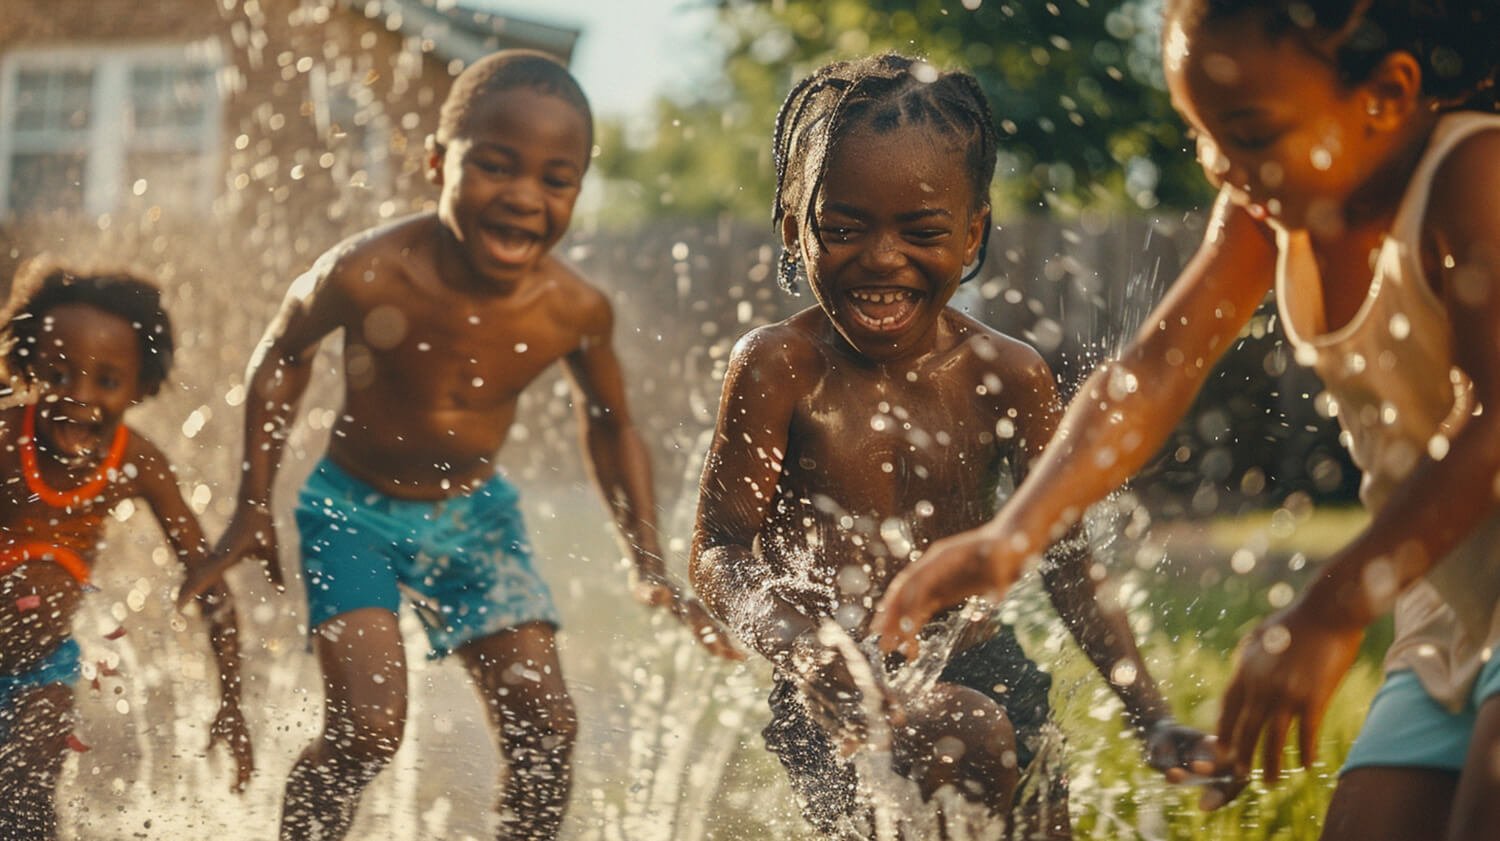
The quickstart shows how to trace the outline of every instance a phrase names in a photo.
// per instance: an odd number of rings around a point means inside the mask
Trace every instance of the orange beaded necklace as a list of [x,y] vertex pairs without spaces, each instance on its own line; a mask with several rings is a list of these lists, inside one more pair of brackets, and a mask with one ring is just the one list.
[[52,488],[47,484],[40,471],[36,447],[36,419],[37,405],[33,403],[27,407],[23,421],[23,439],[20,451],[20,459],[25,480],[30,491],[52,507],[69,509],[98,496],[110,481],[123,461],[128,439],[128,430],[123,423],[118,426],[108,453],[96,469],[93,477],[78,487],[63,491]]

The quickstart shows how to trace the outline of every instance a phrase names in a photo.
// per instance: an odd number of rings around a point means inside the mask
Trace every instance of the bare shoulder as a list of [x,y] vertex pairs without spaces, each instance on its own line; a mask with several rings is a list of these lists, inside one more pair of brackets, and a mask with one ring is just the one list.
[[1042,381],[1052,383],[1053,373],[1043,357],[1032,345],[1001,332],[963,313],[951,309],[944,314],[957,340],[954,352],[961,354],[974,370],[999,377],[1004,382],[1017,382],[1034,385]]
[[133,427],[126,427],[130,432],[124,461],[126,473],[133,485],[134,492],[149,499],[157,499],[163,491],[178,493],[175,472],[166,455],[149,439]]
[[550,310],[559,317],[571,321],[579,332],[588,335],[607,334],[612,328],[614,315],[612,306],[607,295],[573,266],[554,255],[549,255],[542,267],[543,279],[550,293],[551,305]]
[[397,266],[407,266],[416,256],[430,253],[430,243],[437,234],[440,223],[434,213],[421,213],[354,234],[325,251],[305,276],[321,284],[348,289],[355,283],[380,285],[398,275]]
[[1490,239],[1500,227],[1500,213],[1495,206],[1494,197],[1500,194],[1500,127],[1476,132],[1457,143],[1443,160],[1434,173],[1426,214],[1426,224],[1454,243],[1471,242],[1478,238]]
[[775,372],[809,373],[822,367],[825,356],[817,333],[822,313],[816,308],[811,308],[782,321],[755,328],[746,333],[736,342],[730,357],[731,370],[747,370],[757,374]]

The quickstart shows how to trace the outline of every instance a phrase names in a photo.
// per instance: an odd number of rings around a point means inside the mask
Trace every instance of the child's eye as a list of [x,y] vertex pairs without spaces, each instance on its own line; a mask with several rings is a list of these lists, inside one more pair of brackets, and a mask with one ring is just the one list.
[[474,166],[483,172],[491,174],[504,174],[508,168],[504,163],[498,161],[483,159],[474,159],[472,162]]
[[948,230],[940,228],[929,228],[910,231],[907,236],[915,241],[924,243],[938,241],[949,234]]
[[846,242],[853,238],[856,232],[854,228],[846,225],[830,224],[826,225],[820,225],[818,229],[821,236],[827,239],[831,239],[838,242]]
[[577,186],[575,180],[570,178],[558,176],[550,176],[545,179],[546,185],[551,188],[561,190],[571,189]]

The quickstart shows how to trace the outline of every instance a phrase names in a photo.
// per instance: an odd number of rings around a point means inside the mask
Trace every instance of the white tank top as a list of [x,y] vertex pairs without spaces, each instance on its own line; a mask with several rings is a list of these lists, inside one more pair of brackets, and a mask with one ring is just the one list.
[[[1323,381],[1354,463],[1363,471],[1360,498],[1375,516],[1400,516],[1400,512],[1382,510],[1393,489],[1405,479],[1423,455],[1443,458],[1452,435],[1474,410],[1471,383],[1454,365],[1451,350],[1452,330],[1444,304],[1426,278],[1421,265],[1422,230],[1432,177],[1449,151],[1463,139],[1483,130],[1500,130],[1500,115],[1460,112],[1444,116],[1436,126],[1377,255],[1372,282],[1358,313],[1343,327],[1327,332],[1320,279],[1307,233],[1278,230],[1279,259],[1276,292],[1283,326],[1298,361],[1313,368]],[[1500,601],[1500,519],[1494,517],[1399,598],[1395,609],[1396,637],[1387,656],[1386,669],[1413,669],[1433,698],[1456,711],[1464,705],[1474,679],[1497,639],[1497,605]]]

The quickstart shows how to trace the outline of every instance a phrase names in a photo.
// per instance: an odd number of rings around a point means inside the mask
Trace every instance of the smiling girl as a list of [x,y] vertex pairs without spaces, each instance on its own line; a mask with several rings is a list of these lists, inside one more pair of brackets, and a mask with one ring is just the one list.
[[[80,646],[71,636],[71,624],[102,547],[105,515],[126,499],[145,500],[178,558],[187,567],[201,562],[207,553],[201,528],[183,498],[167,460],[157,448],[123,422],[127,409],[158,391],[170,368],[173,346],[170,324],[155,286],[125,274],[84,275],[48,267],[17,280],[0,334],[12,383],[29,399],[0,411],[0,671],[0,813],[0,836],[9,839],[53,838],[57,830],[54,790],[73,726],[73,684],[80,675]],[[222,704],[211,729],[211,742],[223,740],[237,763],[236,789],[244,789],[252,769],[251,746],[239,704],[239,669],[235,614],[222,584],[201,597],[219,670]]]

